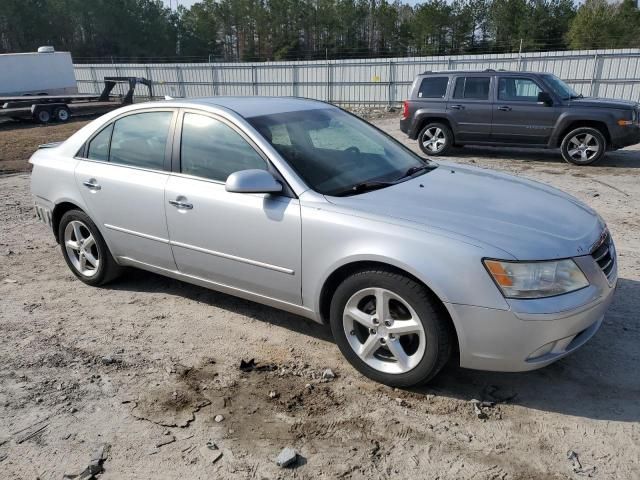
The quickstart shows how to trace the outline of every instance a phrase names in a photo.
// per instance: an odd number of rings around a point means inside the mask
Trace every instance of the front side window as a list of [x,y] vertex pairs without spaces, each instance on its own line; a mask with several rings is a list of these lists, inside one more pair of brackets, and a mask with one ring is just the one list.
[[448,77],[430,77],[422,79],[418,93],[418,98],[444,98],[446,91],[448,83]]
[[248,118],[253,127],[262,134],[310,187],[317,192],[328,195],[345,195],[356,194],[365,190],[362,184],[369,183],[381,188],[429,168],[429,163],[367,123],[334,107],[307,110],[274,114]]
[[457,77],[453,97],[453,98],[458,99],[488,100],[489,96],[490,81],[490,77]]
[[525,78],[504,77],[499,79],[498,86],[498,99],[508,101],[517,101],[538,102],[538,95],[542,90],[533,80]]
[[113,163],[151,169],[163,169],[167,142],[170,125],[173,113],[168,111],[148,112],[129,115],[120,119],[115,122],[112,135],[109,161]]
[[87,150],[87,158],[93,160],[108,161],[109,157],[109,149],[113,124],[110,124],[94,137],[89,143]]
[[250,169],[267,169],[267,163],[242,136],[223,122],[207,116],[196,114],[186,113],[183,119],[181,149],[181,172],[187,174],[217,181],[225,182],[230,174],[238,171]]
[[542,76],[556,94],[564,100],[576,98],[581,98],[583,95],[579,94],[562,80],[554,75],[548,74]]

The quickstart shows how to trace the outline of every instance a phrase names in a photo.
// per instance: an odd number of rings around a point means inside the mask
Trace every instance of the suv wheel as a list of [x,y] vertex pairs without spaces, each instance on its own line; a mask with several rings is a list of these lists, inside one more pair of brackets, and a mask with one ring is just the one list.
[[101,234],[88,215],[79,210],[70,210],[64,214],[60,222],[58,233],[64,258],[71,271],[81,280],[88,285],[95,286],[103,285],[117,277],[121,271],[121,267],[116,264]]
[[594,128],[588,127],[582,127],[569,132],[563,139],[561,145],[561,153],[565,161],[578,165],[586,165],[594,163],[602,158],[606,149],[606,140],[600,131]]
[[420,148],[425,154],[433,156],[445,155],[453,145],[454,141],[452,131],[447,125],[440,123],[428,123],[421,131],[418,137],[418,143]]
[[413,280],[399,274],[384,270],[362,270],[345,279],[338,287],[331,301],[330,322],[335,341],[346,359],[362,374],[378,382],[395,387],[406,387],[427,382],[437,374],[450,357],[452,346],[451,334],[446,321],[424,287]]

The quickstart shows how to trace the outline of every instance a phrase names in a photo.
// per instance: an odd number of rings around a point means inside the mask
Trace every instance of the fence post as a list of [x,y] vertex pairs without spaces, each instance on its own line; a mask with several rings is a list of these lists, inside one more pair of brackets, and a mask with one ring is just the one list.
[[[145,67],[145,73],[147,80],[148,80],[152,83],[150,84],[153,85],[153,79],[151,74],[151,70],[149,66],[147,64]],[[154,98],[150,98],[151,101]],[[151,91],[153,91],[152,89]]]
[[598,64],[599,58],[598,53],[594,53],[594,62],[590,83],[590,96],[594,96],[595,86],[595,82],[598,69]]
[[178,88],[180,93],[180,97],[182,98],[186,98],[186,92],[182,71],[182,69],[179,65],[174,68],[176,68],[176,72],[178,84]]
[[94,93],[99,94],[100,92],[98,85],[97,75],[96,74],[95,67],[91,66],[90,69],[91,76],[93,83],[94,89]]
[[326,93],[327,97],[326,101],[330,103],[331,103],[332,99],[332,76],[331,65],[327,59],[327,64],[326,66],[327,70],[326,74],[327,80],[326,79],[327,84],[327,86],[326,84],[327,89]]
[[212,74],[213,92],[214,96],[218,96],[220,94],[219,91],[219,83],[218,72],[214,65],[212,63],[211,66]]
[[394,65],[391,59],[388,63],[388,106],[391,107],[394,102],[394,82],[395,78],[394,71]]
[[297,97],[299,96],[298,87],[298,68],[296,64],[292,62],[292,96]]
[[251,66],[252,78],[252,85],[253,95],[256,96],[258,95],[257,74],[257,67],[254,65]]

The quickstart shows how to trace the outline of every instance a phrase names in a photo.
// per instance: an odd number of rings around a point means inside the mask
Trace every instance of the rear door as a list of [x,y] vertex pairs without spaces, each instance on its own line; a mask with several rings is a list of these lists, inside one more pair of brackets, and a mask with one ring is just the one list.
[[560,107],[538,102],[538,94],[544,90],[543,86],[533,78],[502,75],[497,77],[496,100],[493,113],[493,121],[492,140],[498,142],[505,143],[546,145],[549,140],[560,112]]
[[105,237],[114,256],[126,257],[136,261],[168,269],[176,270],[169,244],[164,205],[164,189],[169,177],[170,153],[169,140],[175,113],[173,109],[136,112],[119,118],[99,132],[87,143],[75,171],[76,182],[89,210],[89,214]]
[[456,143],[462,143],[469,142],[476,143],[489,142],[491,133],[493,105],[491,98],[491,92],[493,76],[485,74],[471,74],[454,77],[453,89],[447,104],[447,113],[453,125]]

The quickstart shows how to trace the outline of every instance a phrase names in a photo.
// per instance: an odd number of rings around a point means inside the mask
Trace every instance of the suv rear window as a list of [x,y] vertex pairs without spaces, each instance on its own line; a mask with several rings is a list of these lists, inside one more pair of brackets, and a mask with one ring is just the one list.
[[453,97],[453,98],[460,99],[466,99],[487,100],[489,96],[490,77],[457,77]]
[[421,83],[418,93],[418,98],[444,98],[446,92],[448,81],[448,77],[432,77],[424,78]]

